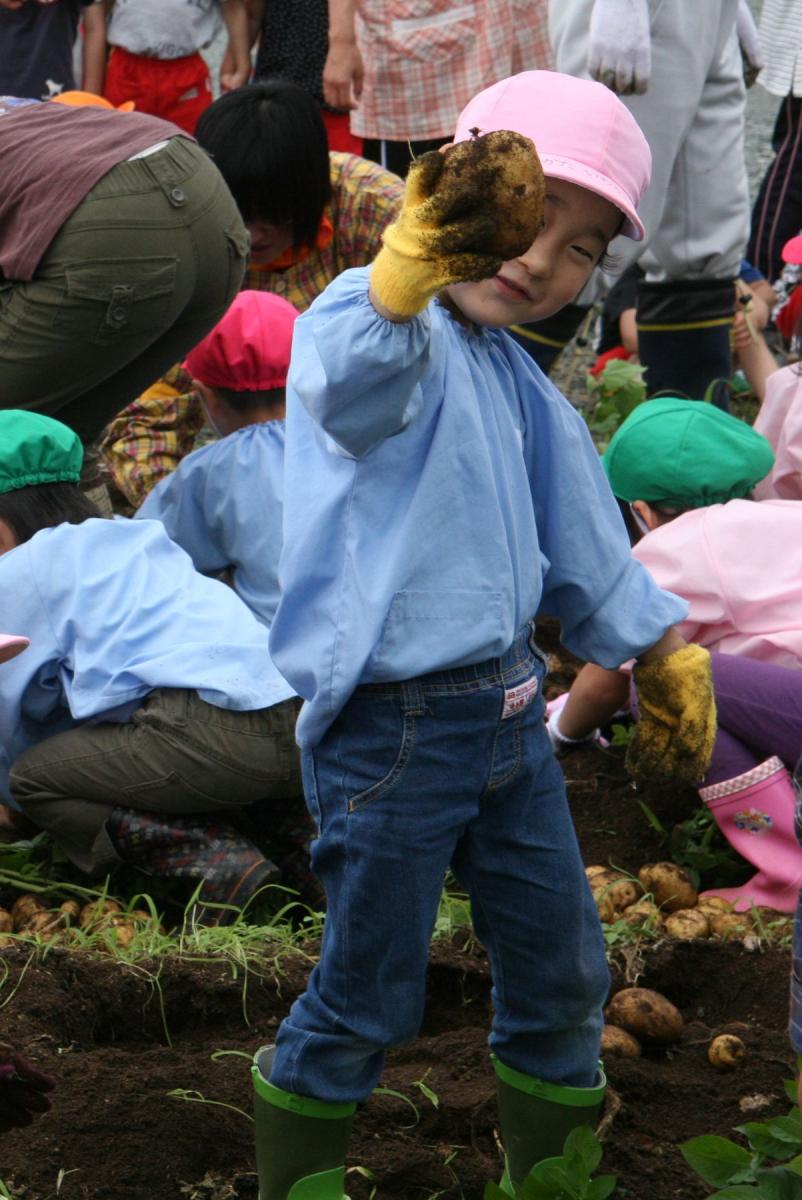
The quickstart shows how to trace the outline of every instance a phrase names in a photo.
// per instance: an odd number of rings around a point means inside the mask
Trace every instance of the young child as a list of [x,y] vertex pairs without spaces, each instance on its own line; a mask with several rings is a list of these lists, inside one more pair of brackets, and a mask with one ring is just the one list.
[[81,870],[100,875],[122,860],[154,874],[202,883],[201,901],[241,905],[262,884],[276,878],[276,868],[230,824],[226,813],[265,799],[298,796],[300,784],[293,732],[297,701],[271,662],[265,630],[228,586],[199,575],[157,521],[100,520],[77,487],[82,458],[81,441],[65,426],[43,415],[9,410],[0,413],[0,606],[31,645],[25,654],[0,670],[0,734],[3,800],[48,831]]
[[208,421],[221,439],[193,452],[149,494],[136,516],[161,520],[171,538],[189,554],[197,570],[209,576],[227,572],[234,588],[258,619],[270,627],[279,600],[278,565],[281,546],[285,389],[296,309],[284,299],[269,293],[242,291],[218,325],[190,354],[184,364],[200,397]]
[[[741,887],[714,890],[742,911],[754,904],[794,912],[802,879],[802,856],[794,832],[795,795],[791,777],[802,748],[802,632],[798,615],[802,585],[802,504],[777,499],[754,504],[748,498],[774,462],[769,443],[748,425],[705,404],[689,404],[685,399],[659,398],[638,407],[618,430],[602,460],[615,495],[631,505],[643,535],[632,552],[658,583],[689,602],[689,614],[678,628],[685,638],[710,650],[719,724],[712,762],[699,791],[725,838],[758,872]],[[581,670],[562,709],[555,704],[548,723],[553,739],[563,749],[589,737],[629,700],[630,675],[590,665]]]
[[133,99],[138,110],[171,121],[190,134],[194,134],[197,120],[213,99],[209,69],[200,51],[211,43],[224,22],[229,40],[221,69],[220,84],[223,91],[232,90],[247,82],[251,68],[247,9],[242,0],[130,0],[111,0],[108,36],[111,52],[108,63],[104,94],[114,105]]
[[341,1198],[347,1140],[353,1112],[379,1081],[385,1048],[414,1038],[422,1015],[428,947],[446,870],[450,865],[471,897],[474,926],[492,961],[495,1011],[490,1039],[508,1164],[502,1185],[509,1195],[537,1162],[560,1152],[571,1128],[596,1120],[605,1090],[598,1057],[603,1005],[609,982],[601,933],[543,717],[544,659],[532,642],[532,619],[539,610],[560,616],[567,646],[612,668],[633,655],[654,707],[666,706],[666,725],[645,717],[632,768],[697,778],[706,768],[713,735],[708,656],[671,629],[687,607],[659,589],[632,558],[623,524],[583,421],[501,327],[547,315],[575,298],[615,233],[644,236],[635,208],[649,177],[649,150],[626,108],[603,86],[547,72],[525,72],[477,95],[460,117],[453,150],[422,156],[408,176],[404,206],[372,268],[343,273],[296,323],[288,391],[282,595],[271,632],[272,653],[305,701],[297,726],[307,801],[318,828],[312,862],[325,887],[328,909],[320,960],[271,1047],[258,1052],[254,1066],[260,1195],[273,1200],[304,1194]]

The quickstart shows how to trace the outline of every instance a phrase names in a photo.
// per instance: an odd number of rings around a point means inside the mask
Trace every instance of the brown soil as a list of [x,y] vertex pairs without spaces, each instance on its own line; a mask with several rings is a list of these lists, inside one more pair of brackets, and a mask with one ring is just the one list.
[[[59,1079],[52,1112],[31,1129],[3,1135],[0,1147],[0,1178],[19,1200],[256,1200],[251,1125],[245,1116],[226,1107],[183,1101],[167,1094],[180,1088],[247,1111],[251,1100],[247,1058],[234,1055],[211,1059],[218,1049],[248,1054],[271,1037],[292,1000],[303,987],[309,963],[296,955],[270,964],[263,979],[235,977],[225,965],[166,961],[149,965],[153,973],[54,947],[38,964],[16,947],[0,958],[0,1028],[2,1036]],[[695,1200],[709,1194],[685,1165],[676,1146],[686,1138],[709,1131],[729,1135],[734,1125],[788,1111],[782,1083],[793,1075],[794,1059],[785,1031],[789,951],[776,949],[749,952],[740,944],[662,942],[635,959],[621,955],[614,965],[614,988],[635,980],[664,993],[680,1008],[686,1021],[683,1040],[669,1051],[651,1053],[634,1062],[608,1061],[610,1091],[604,1169],[619,1175],[618,1196],[646,1200]],[[486,959],[466,932],[457,944],[436,943],[432,951],[426,1019],[415,1044],[389,1055],[383,1085],[409,1098],[375,1095],[358,1115],[349,1160],[348,1191],[353,1200],[388,1197],[481,1200],[485,1180],[499,1177],[500,1167],[492,1075],[486,1049],[491,997]],[[623,771],[619,753],[584,750],[563,761],[585,859],[633,868],[665,855],[658,836],[646,821]],[[709,1037],[734,1023],[748,1050],[744,1064],[731,1074],[717,1074],[706,1062]],[[694,797],[646,798],[666,826],[690,813]],[[558,667],[567,683],[571,670],[564,657]],[[418,1084],[437,1095],[436,1108]]]

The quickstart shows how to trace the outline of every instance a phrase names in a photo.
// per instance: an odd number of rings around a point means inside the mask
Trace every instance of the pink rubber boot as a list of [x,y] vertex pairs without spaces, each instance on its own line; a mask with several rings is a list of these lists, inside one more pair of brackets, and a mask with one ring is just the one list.
[[719,829],[730,844],[741,856],[758,868],[757,874],[741,887],[710,890],[702,896],[719,896],[733,903],[736,911],[747,911],[752,905],[769,907],[779,912],[790,913],[795,911],[802,881],[802,851],[795,832],[796,793],[789,773],[779,758],[773,757],[747,772],[732,779],[700,789],[700,795],[709,808]]

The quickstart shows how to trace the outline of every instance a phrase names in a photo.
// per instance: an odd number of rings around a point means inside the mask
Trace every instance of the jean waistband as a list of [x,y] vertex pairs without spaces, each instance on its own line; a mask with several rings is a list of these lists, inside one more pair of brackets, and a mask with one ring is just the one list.
[[545,661],[534,643],[534,624],[528,621],[517,633],[510,647],[503,655],[472,664],[424,674],[409,680],[371,683],[362,685],[356,691],[369,693],[400,694],[412,684],[426,692],[453,693],[466,692],[499,685],[509,686],[514,685],[531,675],[533,660]]

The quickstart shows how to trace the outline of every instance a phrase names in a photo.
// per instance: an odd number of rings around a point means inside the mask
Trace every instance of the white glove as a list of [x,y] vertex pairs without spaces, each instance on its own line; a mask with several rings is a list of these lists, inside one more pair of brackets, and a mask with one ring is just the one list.
[[748,4],[746,0],[739,0],[736,19],[736,28],[738,38],[743,54],[755,71],[759,71],[766,65],[761,46],[758,31]]
[[648,0],[595,0],[590,22],[588,69],[590,76],[620,95],[641,94],[647,91],[651,70],[651,36]]
[[583,738],[569,738],[560,731],[559,717],[568,699],[569,693],[565,692],[546,704],[546,729],[555,753],[559,755],[566,753],[573,747],[598,740],[605,744],[601,738],[599,729],[594,730]]

